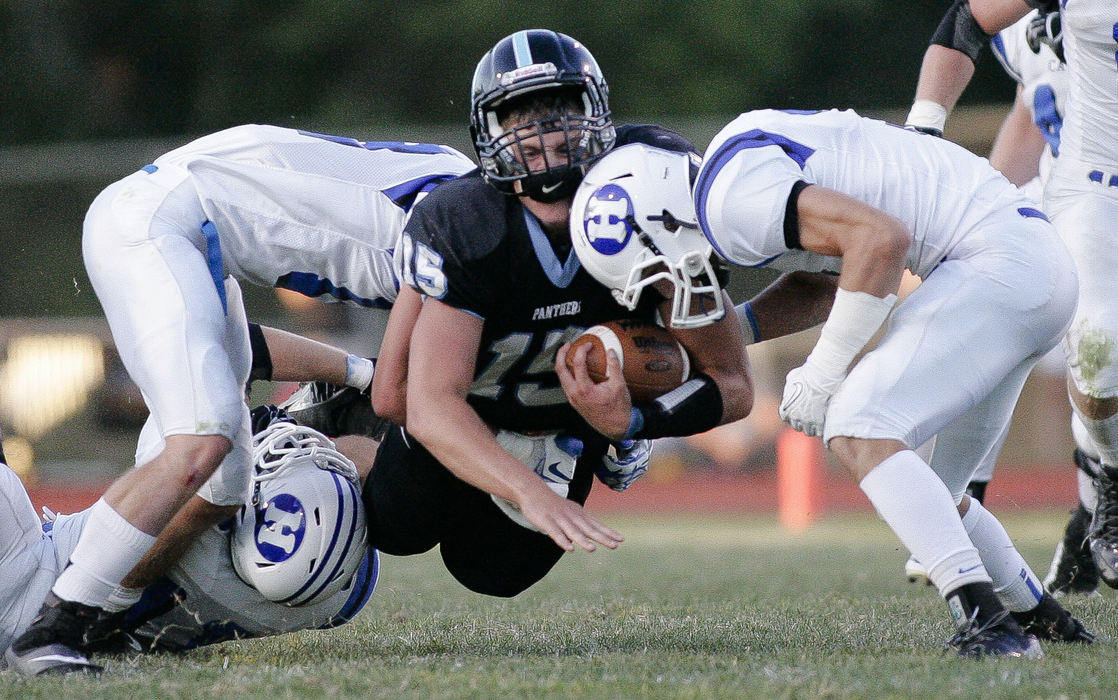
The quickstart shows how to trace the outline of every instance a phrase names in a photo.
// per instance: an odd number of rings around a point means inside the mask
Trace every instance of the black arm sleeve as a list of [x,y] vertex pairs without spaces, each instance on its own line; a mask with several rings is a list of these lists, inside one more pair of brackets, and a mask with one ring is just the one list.
[[252,361],[249,381],[270,380],[272,376],[273,368],[269,350],[263,332],[258,324],[249,322],[248,326],[252,356]]
[[803,249],[800,240],[800,229],[798,213],[798,199],[802,191],[808,186],[807,182],[801,180],[794,183],[787,200],[783,226],[785,245],[790,249]]
[[956,0],[948,10],[932,37],[931,43],[960,51],[966,54],[974,63],[991,38],[976,21],[970,9],[969,0]]
[[704,432],[720,424],[724,407],[720,391],[713,379],[704,374],[700,374],[679,387],[652,401],[639,403],[633,407],[634,422],[625,438],[653,438],[683,436]]

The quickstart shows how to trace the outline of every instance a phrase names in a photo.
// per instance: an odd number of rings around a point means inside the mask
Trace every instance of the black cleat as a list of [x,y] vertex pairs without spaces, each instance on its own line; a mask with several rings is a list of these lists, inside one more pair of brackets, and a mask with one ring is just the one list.
[[370,395],[355,388],[316,381],[302,384],[289,398],[280,405],[295,422],[319,431],[331,438],[346,435],[362,435],[375,439],[382,439],[390,423],[373,412]]
[[1098,500],[1087,539],[1088,546],[1101,579],[1111,588],[1118,588],[1118,468],[1101,464],[1096,481],[1098,493]]
[[1087,534],[1091,519],[1091,513],[1081,503],[1072,513],[1065,528],[1063,539],[1057,545],[1051,566],[1043,582],[1047,590],[1057,599],[1069,594],[1074,594],[1098,597],[1099,574],[1093,557],[1087,543]]
[[97,674],[103,670],[101,666],[91,663],[86,655],[91,633],[98,634],[97,630],[105,629],[106,621],[116,617],[98,608],[70,601],[61,600],[51,593],[28,629],[16,639],[5,653],[5,658],[10,668],[23,675],[29,676],[66,674],[80,672]]
[[1052,641],[1089,644],[1095,642],[1095,636],[1087,630],[1081,621],[1074,617],[1056,601],[1052,595],[1045,594],[1038,605],[1033,610],[1012,613],[1013,617],[1021,627],[1024,633],[1034,635],[1039,639]]
[[1027,634],[998,600],[991,583],[967,583],[946,594],[945,598],[956,624],[958,632],[946,642],[944,649],[954,647],[959,656],[970,658],[994,657],[1021,658],[1040,658],[1045,656],[1037,637]]
[[1044,652],[1035,636],[1024,633],[1008,612],[1004,611],[984,622],[980,622],[972,615],[961,630],[947,641],[945,647],[955,647],[959,656],[971,658],[994,657],[1023,658],[1043,658]]

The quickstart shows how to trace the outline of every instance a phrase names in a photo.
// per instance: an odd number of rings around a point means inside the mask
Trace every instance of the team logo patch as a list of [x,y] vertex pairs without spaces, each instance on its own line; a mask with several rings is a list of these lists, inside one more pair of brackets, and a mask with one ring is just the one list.
[[268,561],[278,563],[290,558],[299,548],[306,532],[306,516],[303,506],[299,500],[290,494],[278,494],[257,511],[255,539],[258,551]]
[[603,255],[613,255],[623,250],[634,232],[631,223],[634,211],[630,196],[622,187],[611,183],[601,187],[592,194],[587,204],[583,222],[585,236],[592,248]]

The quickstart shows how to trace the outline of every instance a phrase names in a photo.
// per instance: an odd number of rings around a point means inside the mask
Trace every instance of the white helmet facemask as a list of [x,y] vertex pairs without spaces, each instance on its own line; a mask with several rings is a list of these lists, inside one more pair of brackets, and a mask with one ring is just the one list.
[[673,290],[670,325],[679,329],[705,326],[722,318],[725,313],[723,294],[712,260],[715,252],[699,229],[690,195],[690,156],[641,144],[632,144],[614,149],[590,170],[574,197],[570,222],[572,243],[583,267],[600,282],[610,288],[617,302],[629,309],[635,309],[644,288],[662,281],[670,282]]

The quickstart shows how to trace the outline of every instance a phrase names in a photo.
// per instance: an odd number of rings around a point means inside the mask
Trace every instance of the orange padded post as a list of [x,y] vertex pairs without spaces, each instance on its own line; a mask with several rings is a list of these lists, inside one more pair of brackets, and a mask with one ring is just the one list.
[[811,437],[787,427],[779,437],[776,446],[777,453],[778,503],[780,521],[785,528],[795,531],[805,530],[820,516],[822,506],[823,453],[821,439]]

